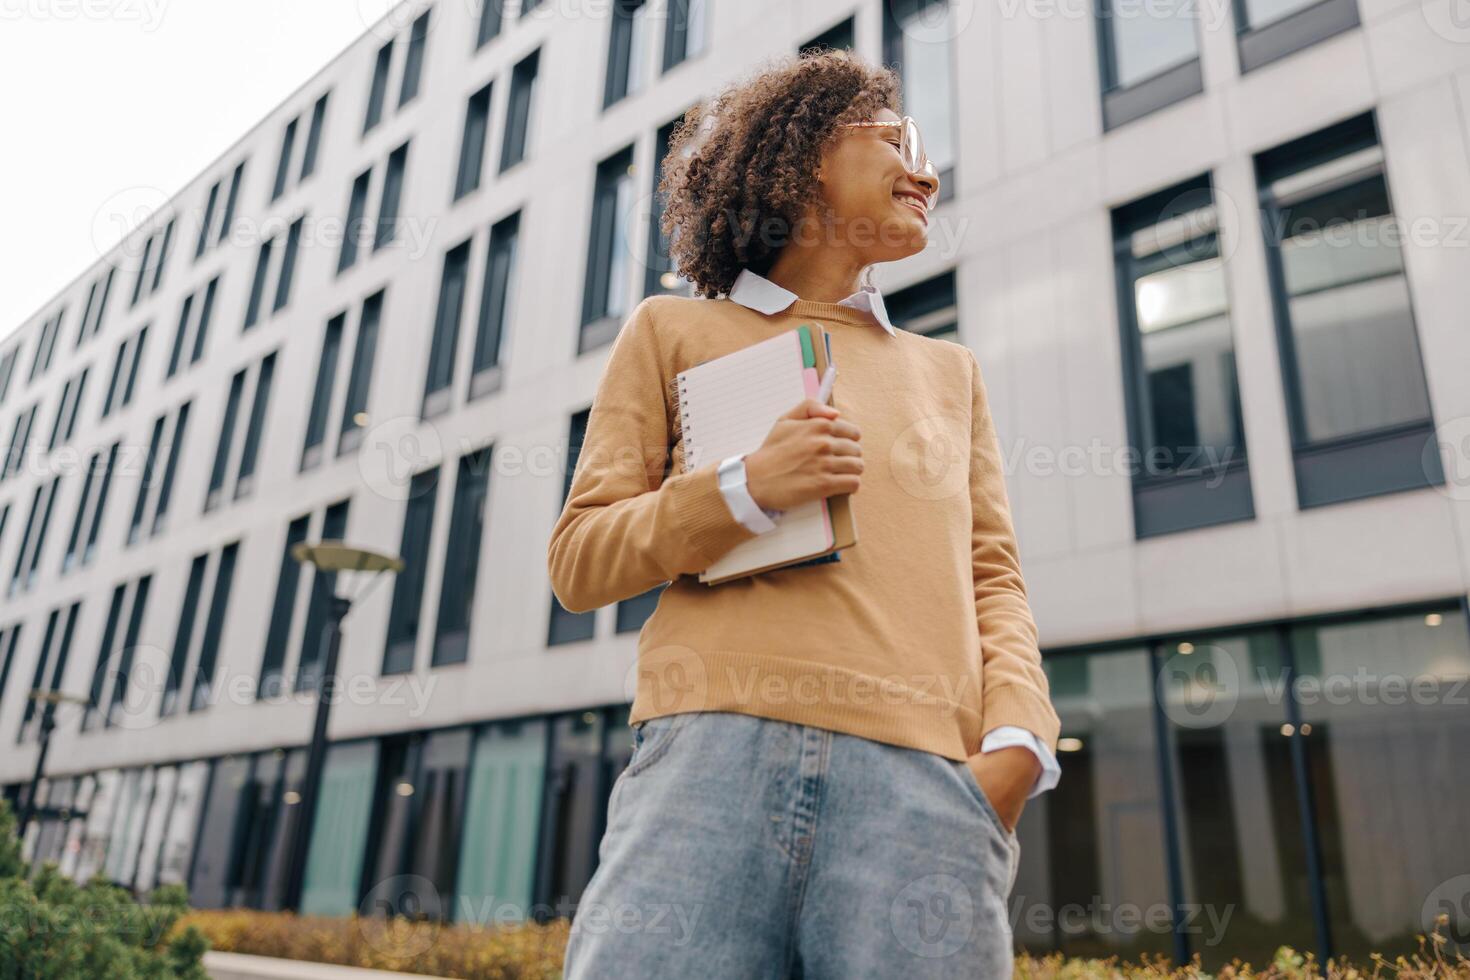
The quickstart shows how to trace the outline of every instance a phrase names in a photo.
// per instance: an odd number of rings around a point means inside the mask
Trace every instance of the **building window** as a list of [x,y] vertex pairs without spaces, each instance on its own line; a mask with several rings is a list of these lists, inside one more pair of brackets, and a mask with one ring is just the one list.
[[399,109],[415,98],[420,90],[426,45],[432,8],[421,14],[411,25],[405,63],[398,101]]
[[[46,628],[30,690],[61,691],[62,684],[75,626],[81,603],[77,601],[67,607],[65,621],[58,636],[57,629],[62,607],[54,608],[48,616]],[[37,700],[27,697],[17,742],[23,742],[37,738],[46,711],[51,711],[54,720],[54,709],[50,706],[42,708]]]
[[500,34],[502,26],[505,0],[481,0],[481,9],[477,27],[476,48],[481,48]]
[[890,321],[895,327],[932,338],[961,343],[958,333],[958,319],[955,274],[952,270],[884,297],[884,307]]
[[516,212],[497,222],[491,227],[482,287],[473,358],[470,398],[479,397],[499,388],[502,380],[502,351],[508,318],[514,294],[514,265],[519,236],[520,213]]
[[[579,613],[573,613],[564,608],[553,591],[551,599],[552,606],[548,631],[548,647],[591,639],[595,630],[595,610]],[[565,465],[562,507],[565,507],[586,433],[590,412],[589,408],[575,413],[570,420],[568,436],[568,451]]]
[[121,445],[121,439],[110,447],[106,467],[103,473],[85,545],[82,554],[81,560],[84,565],[94,557],[106,504]]
[[[256,371],[250,412],[243,441],[232,498],[237,500],[249,495],[253,489],[255,468],[265,427],[273,378],[276,353],[272,352],[262,358]],[[219,435],[203,509],[206,513],[218,506],[225,492],[230,460],[249,371],[243,368],[232,377],[220,425]]]
[[479,187],[486,143],[492,91],[492,84],[487,84],[471,96],[467,103],[453,198],[457,200]]
[[208,615],[199,649],[192,684],[185,682],[194,642],[195,622],[201,602],[208,555],[200,554],[193,559],[176,633],[159,717],[175,714],[183,699],[181,692],[193,689],[188,699],[188,710],[196,711],[209,705],[214,681],[214,670],[223,636],[223,621],[228,605],[238,549],[238,541],[222,549],[217,560]]
[[232,232],[236,206],[246,164],[242,161],[234,170],[231,179],[221,220],[216,244],[223,244]]
[[1356,0],[1239,0],[1233,4],[1236,20],[1238,50],[1241,72],[1249,71],[1357,26],[1359,19]]
[[299,117],[291,119],[284,130],[272,192],[270,200],[275,202],[285,191],[287,186],[299,119]]
[[652,0],[613,0],[610,10],[611,15],[604,98],[604,108],[640,91],[647,83],[653,55],[653,33],[656,23]]
[[32,383],[49,369],[54,354],[55,346],[65,312],[64,305],[54,316],[44,321],[41,326],[28,377],[27,384]]
[[[203,289],[187,296],[183,300],[165,375],[166,380],[173,377],[182,368],[185,351],[189,349],[188,362],[191,366],[202,359],[220,277],[216,276]],[[192,346],[189,340],[192,331]]]
[[195,258],[196,262],[201,257],[209,246],[213,220],[221,186],[221,181],[215,181],[211,186],[207,196],[205,207],[202,216],[196,245]]
[[248,329],[257,323],[269,273],[275,242],[273,238],[263,242],[259,247],[243,325],[243,329]]
[[309,127],[307,140],[298,180],[303,181],[315,171],[318,160],[330,93],[326,93],[319,98],[314,105]]
[[274,352],[262,359],[256,375],[256,382],[251,411],[245,435],[233,498],[240,499],[253,491],[255,471],[266,422],[276,356]]
[[383,312],[385,293],[381,290],[365,299],[359,318],[357,335],[342,418],[337,453],[342,455],[356,448],[360,443],[363,433],[370,421],[369,402],[377,339]]
[[46,483],[38,484],[33,492],[26,522],[7,594],[9,598],[34,586],[61,478],[59,474]]
[[580,353],[612,341],[627,310],[629,295],[630,256],[627,232],[634,192],[633,179],[633,147],[628,147],[598,164],[594,186],[592,214],[584,292]]
[[563,902],[575,908],[597,864],[598,843],[604,824],[610,777],[616,763],[606,757],[607,719],[600,711],[583,711],[556,717],[552,722],[552,740],[547,762],[548,780],[557,790],[548,794],[541,829],[547,850],[538,868],[537,900],[559,908]]
[[939,173],[941,184],[940,203],[954,196],[956,151],[955,84],[953,65],[953,39],[958,33],[948,0],[892,0],[883,4],[884,61],[898,71],[902,84],[902,97],[906,112],[916,120],[922,129],[926,151]]
[[1347,120],[1257,156],[1256,163],[1300,507],[1309,507],[1444,483],[1410,296],[1381,150],[1371,114]]
[[[134,543],[142,536],[155,470],[158,465],[164,429],[168,416],[166,412],[155,419],[134,505],[127,538],[128,546]],[[177,410],[163,476],[159,484],[159,491],[150,533],[156,534],[162,530],[178,458],[181,452],[191,403],[186,402]]]
[[511,83],[499,170],[503,172],[525,159],[531,136],[533,112],[533,97],[539,62],[539,48],[517,63],[512,71]]
[[1141,538],[1254,517],[1223,260],[1220,253],[1218,222],[1210,181],[1206,175],[1113,211],[1113,229],[1129,440],[1140,466],[1132,478],[1135,536]]
[[[270,310],[272,316],[288,304],[296,265],[300,242],[306,216],[302,214],[286,230],[283,247],[278,250],[275,246],[281,237],[280,233],[260,244],[242,329],[247,331],[259,321],[273,271],[275,276],[275,291]],[[279,263],[274,259],[278,251],[280,255]]]
[[207,565],[208,553],[201,553],[192,560],[175,634],[160,710],[160,717],[171,716],[177,705],[178,697],[195,632],[194,628]]
[[277,287],[272,309],[273,314],[288,305],[305,217],[297,217],[288,230],[280,270],[278,276]]
[[[146,323],[132,336],[119,344],[114,362],[107,392],[100,417],[105,418],[114,408],[121,409],[130,403],[134,391],[149,327]],[[122,389],[117,388],[121,381]]]
[[291,522],[287,529],[286,538],[279,567],[257,688],[257,698],[262,700],[281,696],[287,689],[284,671],[291,634],[302,566],[292,555],[292,549],[306,539],[310,515],[304,515]]
[[662,70],[666,72],[680,64],[701,54],[705,48],[708,16],[708,0],[667,0],[666,23],[665,27]]
[[[315,690],[320,680],[325,652],[322,645],[324,629],[327,622],[330,597],[335,594],[335,573],[324,573],[313,571],[311,587],[295,685],[297,693]],[[349,500],[343,500],[328,507],[323,516],[322,528],[319,540],[341,540],[345,538],[348,522]]]
[[223,630],[240,542],[233,542],[222,549],[217,565],[213,594],[194,680],[189,710],[197,711],[213,703],[214,676],[220,648],[224,640]]
[[[1059,952],[1069,957],[1140,956],[1173,953],[1168,928],[1116,930],[1103,921],[1081,916],[1066,923],[1048,911],[1065,908],[1111,907],[1166,908],[1170,905],[1163,808],[1150,655],[1146,646],[1051,655],[1044,660],[1052,700],[1061,721],[1060,760],[1067,774],[1055,789],[1030,802],[1016,830],[1024,852],[1038,856],[1036,861],[1022,861],[1011,900],[1018,915],[1015,941],[1033,954]],[[1117,875],[1117,868],[1128,868],[1127,876]]]
[[533,900],[546,765],[548,735],[545,719],[529,719],[496,723],[482,729],[476,736],[470,769],[464,825],[476,830],[463,836],[459,854],[456,888],[455,919],[488,926],[505,909],[530,910]]
[[387,94],[394,42],[390,40],[379,49],[375,58],[368,103],[363,128],[364,134],[368,133],[381,121]]
[[1124,0],[1102,0],[1098,9],[1098,42],[1102,84],[1103,129],[1111,129],[1203,91],[1197,32],[1198,7],[1184,0],[1175,0],[1141,7]]
[[300,903],[301,914],[342,916],[359,911],[363,866],[372,819],[379,741],[372,739],[328,746],[311,834]]
[[423,603],[423,596],[440,470],[436,467],[417,474],[411,480],[401,539],[400,551],[406,566],[403,572],[395,576],[386,647],[381,673],[386,675],[413,671]]
[[354,264],[365,235],[366,220],[365,215],[371,180],[371,167],[357,176],[353,181],[337,268],[339,274]]
[[126,628],[121,649],[118,653],[118,663],[113,679],[110,695],[104,703],[103,722],[105,727],[112,727],[120,722],[125,712],[140,711],[142,706],[131,701],[130,684],[133,664],[147,607],[147,602],[151,587],[151,575],[144,575],[137,582],[134,589]]
[[152,521],[150,535],[157,536],[164,528],[179,462],[182,453],[191,406],[192,402],[185,402],[178,409],[170,440],[168,457],[159,486],[159,490]]
[[373,245],[374,252],[394,240],[397,233],[397,225],[405,176],[408,144],[404,143],[393,151],[388,158],[380,201],[376,234]]
[[447,918],[449,902],[455,887],[455,853],[461,839],[471,740],[469,728],[383,739],[372,825],[378,831],[370,837],[365,881],[374,883],[410,879],[424,884],[423,894],[400,895],[399,890],[392,893],[386,912],[399,915],[411,912],[433,922]]
[[433,666],[461,663],[468,659],[470,632],[485,514],[492,450],[488,447],[461,457],[457,469],[434,644],[431,660]]
[[467,280],[471,241],[467,239],[446,253],[443,265],[422,407],[422,417],[428,418],[446,411],[452,403],[452,386]]
[[798,54],[802,56],[829,50],[855,50],[855,20],[850,15],[807,42],[799,46]]
[[[668,236],[663,233],[661,224],[666,202],[658,188],[674,131],[679,121],[675,119],[660,127],[655,138],[655,163],[651,180],[648,237],[648,253],[645,260],[646,271],[643,286],[645,296],[663,293],[675,293],[681,295],[691,295],[691,284],[673,270]],[[692,146],[686,145],[685,155],[692,151]]]
[[198,908],[224,908],[229,902],[240,845],[246,838],[240,818],[252,786],[251,775],[253,757],[249,755],[229,755],[215,761],[208,784],[188,886],[191,905]]
[[85,732],[93,728],[102,717],[101,709],[105,702],[106,687],[109,676],[114,642],[121,619],[123,605],[127,589],[127,583],[123,582],[114,587],[99,649],[95,660],[88,700],[80,724],[80,730]]
[[243,369],[233,375],[227,397],[205,500],[204,509],[206,513],[217,504],[225,482],[247,372]]
[[140,300],[153,294],[160,288],[173,236],[175,220],[171,218],[162,230],[157,230],[144,239],[141,260],[130,301],[130,306],[136,306]]
[[304,471],[317,465],[322,459],[330,407],[334,390],[344,329],[347,316],[345,311],[331,318],[326,326],[319,358],[315,384],[307,420],[305,441],[300,468]]
[[[87,300],[80,323],[76,343],[78,347],[88,339],[100,332],[116,269],[110,266],[105,275],[100,276],[89,288]],[[0,399],[3,399],[4,384],[0,384]]]
[[85,390],[85,386],[90,368],[84,368],[80,373],[64,383],[48,444],[48,451],[54,450],[59,446],[69,441],[73,435],[79,404]]
[[[63,559],[61,571],[65,573],[77,563],[79,558],[84,562],[89,555],[79,550],[83,547],[83,531],[87,524],[88,516],[92,515],[94,524],[99,520],[117,450],[121,441],[114,443],[105,460],[103,451],[99,449],[92,454],[83,477],[83,485]],[[93,502],[93,489],[97,489],[95,512],[88,510],[88,505]],[[0,521],[0,530],[4,522]]]
[[29,449],[29,436],[38,405],[33,403],[29,408],[18,413],[13,427],[11,440],[7,452],[4,472],[0,476],[6,478],[20,471],[25,461],[25,456]]

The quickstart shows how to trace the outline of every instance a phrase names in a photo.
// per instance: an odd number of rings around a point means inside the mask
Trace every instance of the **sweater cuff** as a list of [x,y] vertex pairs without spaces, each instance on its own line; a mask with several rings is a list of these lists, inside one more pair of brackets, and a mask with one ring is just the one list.
[[711,464],[677,479],[672,489],[674,511],[689,543],[706,562],[704,569],[715,563],[736,546],[759,535],[741,523],[731,510],[718,483],[717,464]]
[[1055,753],[1060,731],[1060,721],[1047,697],[1034,689],[1013,684],[984,688],[982,710],[982,738],[997,727],[1013,725],[1035,734],[1044,744],[1050,752]]

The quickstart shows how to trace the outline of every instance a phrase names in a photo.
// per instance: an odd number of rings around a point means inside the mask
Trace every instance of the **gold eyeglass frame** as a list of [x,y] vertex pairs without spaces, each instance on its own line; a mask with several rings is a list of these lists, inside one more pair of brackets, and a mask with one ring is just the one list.
[[897,120],[858,121],[840,124],[844,127],[859,128],[900,127],[900,152],[901,160],[907,172],[930,178],[934,181],[935,191],[927,195],[927,206],[931,211],[937,205],[939,197],[940,178],[936,168],[924,150],[921,133],[917,123],[911,116],[906,115]]

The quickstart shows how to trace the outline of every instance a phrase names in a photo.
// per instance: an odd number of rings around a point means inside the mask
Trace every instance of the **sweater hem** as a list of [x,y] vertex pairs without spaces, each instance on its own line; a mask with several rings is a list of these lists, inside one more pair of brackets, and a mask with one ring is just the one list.
[[936,678],[907,676],[897,670],[880,677],[832,665],[745,651],[699,651],[674,643],[640,651],[637,666],[636,694],[629,718],[630,724],[667,715],[708,711],[725,711],[819,728],[964,761],[979,748],[983,724],[979,711],[945,696],[962,680],[953,678],[947,687]]

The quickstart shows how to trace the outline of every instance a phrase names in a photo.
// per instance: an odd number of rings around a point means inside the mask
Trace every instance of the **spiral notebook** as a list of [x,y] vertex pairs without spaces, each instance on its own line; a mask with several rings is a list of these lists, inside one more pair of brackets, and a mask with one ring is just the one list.
[[[681,372],[672,384],[677,387],[678,422],[684,450],[684,473],[733,455],[759,449],[777,419],[806,397],[817,394],[819,380],[830,360],[830,336],[818,325],[804,325]],[[857,537],[848,495],[844,494],[810,502],[784,512],[777,520],[777,527],[735,547],[698,576],[700,581],[712,586],[736,578],[780,568],[840,560],[839,551],[856,543]]]

